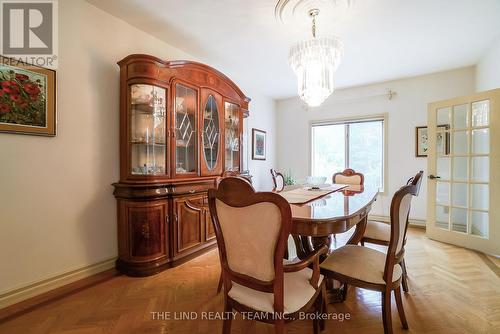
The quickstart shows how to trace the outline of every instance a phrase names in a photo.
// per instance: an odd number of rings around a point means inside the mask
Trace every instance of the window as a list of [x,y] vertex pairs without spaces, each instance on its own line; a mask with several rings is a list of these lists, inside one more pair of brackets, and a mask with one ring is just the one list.
[[365,178],[365,185],[379,187],[383,192],[384,184],[384,156],[385,152],[384,145],[385,119],[382,117],[374,119],[341,121],[339,122],[313,123],[311,132],[312,136],[312,153],[311,170],[313,176],[327,176],[329,180],[333,174],[346,168],[351,168],[364,174]]

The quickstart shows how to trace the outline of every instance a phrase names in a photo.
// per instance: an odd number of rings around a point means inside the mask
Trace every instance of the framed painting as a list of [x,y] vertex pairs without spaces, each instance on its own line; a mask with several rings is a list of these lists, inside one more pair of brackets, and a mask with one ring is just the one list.
[[[449,125],[439,125],[437,128],[437,135],[436,139],[437,143],[437,153],[440,155],[450,155],[450,133],[445,131],[450,129]],[[427,126],[420,126],[416,128],[416,157],[427,157],[429,148],[428,143],[428,130]]]
[[56,72],[52,70],[35,66],[13,59],[0,56],[0,132],[15,133],[48,136],[56,136]]
[[255,160],[266,160],[266,132],[261,130],[256,129],[252,129],[252,159]]

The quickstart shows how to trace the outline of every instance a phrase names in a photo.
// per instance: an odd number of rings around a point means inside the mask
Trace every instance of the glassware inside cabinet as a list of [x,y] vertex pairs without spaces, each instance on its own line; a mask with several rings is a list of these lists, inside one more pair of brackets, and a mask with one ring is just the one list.
[[197,106],[198,102],[196,90],[176,83],[175,90],[175,116],[174,120],[175,124],[176,156],[176,174],[180,174],[193,173],[197,172],[197,160],[198,156],[196,143],[197,121]]
[[131,166],[133,175],[157,175],[166,173],[166,159],[167,155],[166,144],[166,90],[160,87],[144,84],[134,84],[130,86],[130,134],[131,154]]
[[225,112],[225,121],[224,119],[225,127],[225,170],[230,171],[240,171],[240,156],[239,151],[240,147],[239,122],[240,121],[239,114],[239,107],[235,104],[226,101],[224,106]]

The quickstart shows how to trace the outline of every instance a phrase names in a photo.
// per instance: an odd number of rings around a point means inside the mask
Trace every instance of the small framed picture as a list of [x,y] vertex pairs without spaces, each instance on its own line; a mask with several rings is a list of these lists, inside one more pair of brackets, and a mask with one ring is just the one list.
[[261,130],[256,129],[252,129],[252,159],[255,160],[266,160],[266,132]]
[[0,132],[27,134],[33,135],[56,136],[56,71],[28,64],[15,59],[7,58],[0,55]]
[[[450,129],[449,125],[444,125],[439,125],[437,128],[437,138],[436,136],[437,154],[440,155],[450,155],[450,133],[445,131]],[[420,126],[416,128],[416,157],[427,157],[429,148],[428,141],[428,130],[427,126]]]

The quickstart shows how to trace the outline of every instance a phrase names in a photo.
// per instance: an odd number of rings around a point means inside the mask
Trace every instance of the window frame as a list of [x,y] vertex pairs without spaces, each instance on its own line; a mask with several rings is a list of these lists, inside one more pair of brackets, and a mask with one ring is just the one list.
[[[323,120],[313,120],[309,122],[309,164],[308,168],[309,175],[312,175],[313,167],[313,151],[314,153],[313,127],[318,126],[339,125],[337,124],[349,125],[347,124],[375,121],[383,121],[383,129],[382,162],[383,162],[382,169],[382,186],[379,190],[379,194],[385,194],[388,186],[387,180],[388,170],[388,151],[387,147],[388,143],[388,113],[381,113],[383,114],[378,114],[362,116],[358,116]],[[348,166],[349,160],[349,132],[346,130],[344,135],[347,139],[345,142],[345,161]]]

